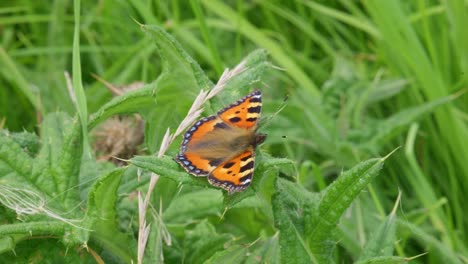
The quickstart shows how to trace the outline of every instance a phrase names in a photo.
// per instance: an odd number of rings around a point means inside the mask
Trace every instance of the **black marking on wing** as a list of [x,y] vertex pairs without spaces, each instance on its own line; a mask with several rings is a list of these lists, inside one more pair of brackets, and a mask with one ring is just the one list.
[[256,106],[254,107],[249,107],[248,110],[249,113],[260,113],[261,109],[261,106]]
[[248,160],[253,156],[249,155],[251,156],[247,156],[241,159],[241,161],[245,162],[246,161]]
[[237,117],[232,117],[234,118],[230,118],[229,121],[233,123],[237,123],[237,122],[241,121],[241,118]]
[[223,167],[223,168],[228,169],[232,167],[235,163],[233,162],[227,162]]
[[254,162],[253,160],[251,161],[245,165],[240,168],[240,173],[244,173],[243,172],[253,168],[254,166]]

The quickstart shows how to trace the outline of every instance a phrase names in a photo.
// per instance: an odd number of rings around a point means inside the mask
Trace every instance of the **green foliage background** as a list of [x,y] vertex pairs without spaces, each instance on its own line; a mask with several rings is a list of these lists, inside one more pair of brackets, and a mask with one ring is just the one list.
[[[468,188],[468,97],[465,93],[468,81],[468,7],[464,0],[442,1],[429,0],[407,1],[240,1],[197,0],[185,1],[7,1],[0,4],[0,263],[31,263],[128,263],[136,260],[138,228],[138,203],[134,192],[147,190],[150,171],[160,174],[147,219],[152,228],[143,263],[405,263],[468,263],[468,224],[465,199]],[[232,68],[244,59],[248,70],[229,81],[225,90],[206,105],[204,114],[208,116],[256,88],[261,88],[264,98],[263,116],[268,120],[261,131],[268,134],[267,141],[258,149],[255,175],[252,186],[244,192],[230,196],[201,179],[186,174],[172,159],[178,149],[179,137],[162,159],[154,156],[168,127],[174,130],[182,120],[200,89],[211,89],[225,68]],[[144,155],[136,156],[124,167],[98,162],[89,146],[91,130],[113,116],[138,112],[145,121]],[[117,97],[91,76],[92,72],[118,86],[142,80],[144,87]],[[71,100],[63,72],[71,72],[76,103]],[[285,110],[274,116],[287,94],[289,98]],[[32,206],[36,212],[19,211],[18,206]],[[136,180],[140,170],[141,182]]]

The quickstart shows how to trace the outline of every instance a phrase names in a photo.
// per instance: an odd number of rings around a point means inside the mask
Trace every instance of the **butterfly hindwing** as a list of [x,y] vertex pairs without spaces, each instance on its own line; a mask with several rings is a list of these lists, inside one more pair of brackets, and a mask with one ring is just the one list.
[[262,104],[262,97],[261,91],[255,89],[255,91],[239,100],[231,105],[218,112],[218,116],[225,122],[230,125],[246,129],[250,129],[254,128],[257,124],[260,115]]
[[253,176],[255,156],[253,147],[249,147],[249,148],[239,155],[221,164],[212,171],[208,176],[208,180],[213,186],[217,186],[222,188],[226,190],[230,193],[241,191],[248,187],[250,184]]

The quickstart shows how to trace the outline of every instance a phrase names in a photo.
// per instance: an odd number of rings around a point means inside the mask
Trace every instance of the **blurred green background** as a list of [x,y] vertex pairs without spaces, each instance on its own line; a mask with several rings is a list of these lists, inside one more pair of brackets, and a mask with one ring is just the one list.
[[[352,249],[364,244],[377,216],[385,216],[391,211],[400,189],[403,197],[398,212],[401,219],[420,228],[413,233],[399,234],[396,256],[412,256],[429,251],[415,263],[440,263],[444,251],[454,254],[467,263],[468,220],[466,216],[468,183],[468,96],[465,92],[468,84],[468,3],[462,0],[440,1],[431,0],[399,1],[278,1],[220,1],[216,0],[192,1],[104,1],[81,1],[80,45],[82,77],[89,113],[93,113],[112,98],[112,94],[92,73],[117,86],[137,82],[150,83],[159,77],[162,65],[153,41],[143,33],[137,23],[158,25],[175,37],[215,83],[225,68],[233,68],[251,51],[261,48],[267,51],[273,66],[263,76],[259,85],[264,95],[265,115],[273,113],[288,94],[289,98],[286,108],[272,119],[266,130],[270,137],[262,148],[274,157],[287,157],[296,163],[299,183],[311,191],[320,191],[338,176],[340,172],[366,159],[385,155],[396,148],[401,147],[386,163],[381,174],[355,203],[342,224],[342,242],[337,253],[337,264],[356,259]],[[14,1],[2,0],[0,7],[0,128],[18,132],[24,130],[37,133],[42,118],[52,112],[63,111],[73,116],[76,111],[68,93],[64,71],[72,72],[72,49],[74,22],[72,1]],[[151,154],[156,150],[167,127],[176,127],[177,122],[172,115],[182,116],[198,91],[196,87],[187,87],[175,94],[168,89],[162,91],[158,101],[168,103],[159,109],[160,122],[145,139],[144,146]],[[181,105],[174,111],[173,105],[178,99]],[[187,97],[179,100],[180,92]]]

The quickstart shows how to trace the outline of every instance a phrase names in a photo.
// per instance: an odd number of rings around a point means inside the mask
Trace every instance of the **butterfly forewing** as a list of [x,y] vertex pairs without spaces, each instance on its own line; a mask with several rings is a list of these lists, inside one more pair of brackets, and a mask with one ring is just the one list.
[[246,96],[229,106],[222,110],[218,112],[218,116],[225,122],[230,125],[242,128],[249,129],[253,128],[256,126],[260,116],[262,104],[261,95],[261,91],[257,90]]

